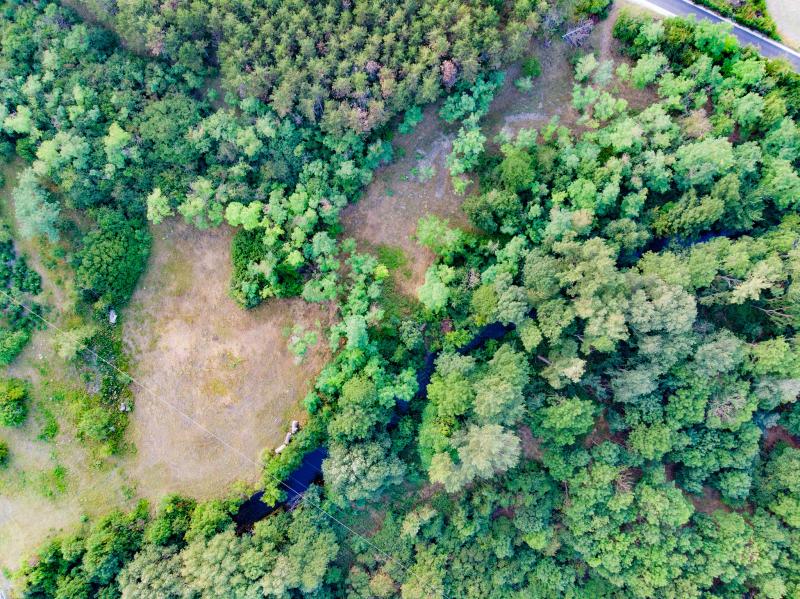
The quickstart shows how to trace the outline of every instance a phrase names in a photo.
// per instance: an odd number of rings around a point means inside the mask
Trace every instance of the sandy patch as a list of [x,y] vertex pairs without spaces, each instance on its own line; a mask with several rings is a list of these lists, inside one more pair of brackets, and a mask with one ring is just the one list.
[[783,41],[788,45],[796,49],[800,49],[800,2],[797,0],[766,0],[767,7],[770,15],[778,26],[779,33]]

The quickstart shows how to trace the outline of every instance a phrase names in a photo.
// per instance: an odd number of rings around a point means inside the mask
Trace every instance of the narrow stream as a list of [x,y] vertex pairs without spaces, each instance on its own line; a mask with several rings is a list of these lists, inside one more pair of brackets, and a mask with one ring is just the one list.
[[[312,484],[322,480],[322,464],[328,453],[326,446],[320,446],[306,453],[299,467],[291,473],[283,483],[287,496],[285,500],[274,505],[270,506],[262,502],[263,491],[258,491],[240,505],[233,518],[239,531],[246,531],[256,522],[266,517],[281,507],[292,507]],[[504,325],[498,321],[482,327],[475,337],[456,351],[464,356],[478,349],[490,340],[500,339],[515,328],[513,324]],[[418,389],[417,397],[423,399],[427,397],[427,388],[435,369],[435,361],[440,352],[434,351],[427,354],[423,365],[417,373]],[[408,409],[408,402],[397,401],[397,413],[404,414]]]

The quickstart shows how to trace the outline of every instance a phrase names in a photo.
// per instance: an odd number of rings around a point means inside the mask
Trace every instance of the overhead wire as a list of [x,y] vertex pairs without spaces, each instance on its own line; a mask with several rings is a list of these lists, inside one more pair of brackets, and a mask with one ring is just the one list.
[[[123,371],[119,367],[90,348],[86,348],[85,351],[129,380],[158,402],[172,410],[198,429],[222,446],[248,463],[260,469],[262,465],[200,422],[178,406],[166,400],[146,385],[127,372]],[[305,501],[304,494],[271,473],[264,471],[264,473],[285,489],[297,496],[302,497],[301,501],[319,512],[346,531],[361,540],[378,555],[387,561],[399,565],[406,575],[414,575],[410,566],[377,545],[371,540],[317,504]],[[0,289],[0,294],[57,332],[66,333],[60,327],[2,289]],[[442,591],[443,596],[447,598],[446,594]]]

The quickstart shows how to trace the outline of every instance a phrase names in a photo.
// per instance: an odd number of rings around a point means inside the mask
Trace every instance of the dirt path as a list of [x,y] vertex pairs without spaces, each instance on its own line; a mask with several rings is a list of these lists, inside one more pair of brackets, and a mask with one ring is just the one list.
[[322,341],[300,365],[288,351],[285,333],[295,323],[303,323],[308,329],[329,324],[328,306],[306,304],[303,300],[272,300],[250,312],[238,307],[228,295],[231,229],[225,228],[202,232],[175,220],[155,229],[153,255],[147,271],[125,315],[124,338],[135,361],[131,373],[147,390],[135,385],[136,408],[132,416],[130,440],[136,445],[136,453],[128,469],[140,495],[155,498],[177,491],[201,498],[213,495],[235,480],[256,480],[259,468],[215,439],[203,427],[255,461],[263,448],[279,446],[291,418],[302,418],[303,410],[299,404],[328,355]]

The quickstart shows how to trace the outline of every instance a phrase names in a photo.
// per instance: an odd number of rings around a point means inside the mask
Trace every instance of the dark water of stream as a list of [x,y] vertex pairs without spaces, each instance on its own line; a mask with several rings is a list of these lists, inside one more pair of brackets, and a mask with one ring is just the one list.
[[282,484],[283,488],[286,492],[285,500],[274,505],[268,505],[262,502],[263,491],[258,491],[239,506],[239,510],[233,518],[240,530],[245,530],[249,528],[256,522],[264,518],[281,507],[290,507],[294,505],[311,485],[322,477],[322,463],[327,456],[328,452],[326,447],[320,446],[305,455],[299,467],[290,474]]
[[[326,446],[320,446],[305,455],[299,467],[291,473],[282,484],[287,493],[286,500],[271,506],[262,502],[263,491],[258,491],[240,505],[239,509],[233,518],[241,532],[250,529],[254,523],[264,518],[281,507],[292,507],[310,486],[322,478],[322,464],[328,453]],[[482,347],[487,341],[500,339],[515,328],[513,324],[504,325],[498,321],[482,327],[474,338],[456,350],[464,356]],[[435,370],[435,363],[440,351],[434,351],[427,354],[423,365],[417,373],[418,389],[417,397],[424,399],[427,394],[427,387]],[[397,413],[388,426],[396,425],[400,415],[408,412],[409,402],[397,400]]]

